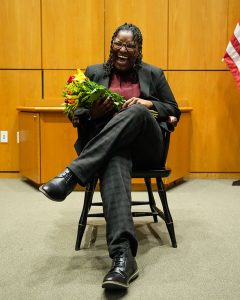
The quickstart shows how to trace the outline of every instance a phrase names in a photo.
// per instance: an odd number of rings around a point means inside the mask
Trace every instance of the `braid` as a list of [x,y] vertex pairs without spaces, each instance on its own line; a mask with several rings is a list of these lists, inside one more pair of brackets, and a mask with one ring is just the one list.
[[113,41],[118,34],[121,30],[131,31],[133,35],[133,39],[134,41],[138,46],[138,51],[139,53],[133,68],[136,72],[138,70],[142,61],[142,34],[139,28],[136,26],[130,23],[124,23],[124,24],[118,27],[113,34],[110,45],[110,53],[109,57],[107,61],[104,65],[105,76],[109,76],[112,70],[113,66],[113,58],[112,45]]

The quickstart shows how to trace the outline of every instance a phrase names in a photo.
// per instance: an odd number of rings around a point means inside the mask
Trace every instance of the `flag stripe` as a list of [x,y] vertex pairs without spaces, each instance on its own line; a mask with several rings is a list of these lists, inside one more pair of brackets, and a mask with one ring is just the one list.
[[228,54],[232,59],[236,65],[239,71],[240,69],[240,57],[238,52],[236,51],[231,42],[228,45],[226,50]]
[[234,35],[240,44],[240,24],[238,23],[234,31]]
[[[234,36],[231,40],[232,45],[238,53],[240,56],[240,43],[236,37]],[[240,40],[240,37],[239,38]]]
[[240,89],[240,72],[235,63],[232,59],[228,54],[226,54],[225,59],[224,59],[229,68],[235,79],[237,83],[237,85]]

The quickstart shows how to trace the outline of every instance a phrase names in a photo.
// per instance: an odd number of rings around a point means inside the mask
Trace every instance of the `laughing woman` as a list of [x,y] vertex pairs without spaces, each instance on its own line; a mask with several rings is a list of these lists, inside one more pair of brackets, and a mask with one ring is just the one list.
[[[123,96],[126,100],[120,112],[115,112],[111,98],[103,99],[98,99],[90,110],[76,110],[75,117],[72,121],[78,128],[79,138],[76,144],[78,157],[59,175],[40,187],[40,191],[51,200],[62,201],[72,192],[77,183],[84,187],[95,174],[99,174],[101,197],[102,197],[104,214],[107,223],[106,236],[109,254],[112,259],[112,267],[103,280],[102,287],[108,289],[126,289],[130,281],[138,277],[138,267],[135,259],[138,245],[131,213],[131,176],[132,168],[160,168],[164,145],[163,141],[162,128],[167,129],[167,122],[170,116],[180,119],[180,111],[162,70],[154,66],[142,62],[142,34],[137,26],[126,23],[116,29],[113,34],[110,46],[110,55],[106,63],[87,67],[86,75],[90,80],[94,81]],[[149,110],[155,110],[158,115],[157,120]]]

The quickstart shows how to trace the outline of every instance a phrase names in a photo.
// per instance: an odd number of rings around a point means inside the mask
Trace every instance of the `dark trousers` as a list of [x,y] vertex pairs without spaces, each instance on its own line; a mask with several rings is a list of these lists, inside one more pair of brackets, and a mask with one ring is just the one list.
[[123,250],[130,245],[134,257],[137,252],[137,241],[133,222],[131,214],[131,177],[132,167],[137,168],[157,168],[161,166],[162,155],[163,151],[163,138],[161,130],[157,122],[146,107],[139,104],[135,104],[126,109],[122,110],[117,114],[104,126],[102,130],[93,137],[86,145],[78,158],[73,161],[68,167],[79,179],[82,185],[86,185],[90,179],[98,173],[100,180],[100,188],[104,213],[107,224],[107,239],[109,254],[111,258]]

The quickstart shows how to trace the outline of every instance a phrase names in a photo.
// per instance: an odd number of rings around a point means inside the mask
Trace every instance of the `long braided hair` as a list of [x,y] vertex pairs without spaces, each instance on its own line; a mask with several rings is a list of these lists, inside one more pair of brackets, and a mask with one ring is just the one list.
[[121,30],[131,31],[133,35],[133,39],[134,41],[138,46],[138,51],[139,53],[135,63],[133,67],[134,71],[137,72],[139,68],[142,61],[142,34],[139,28],[136,26],[130,23],[124,23],[124,24],[118,27],[113,34],[110,45],[110,52],[109,57],[107,61],[104,65],[104,68],[105,76],[109,76],[110,75],[113,68],[113,56],[112,45],[113,41],[118,34]]

